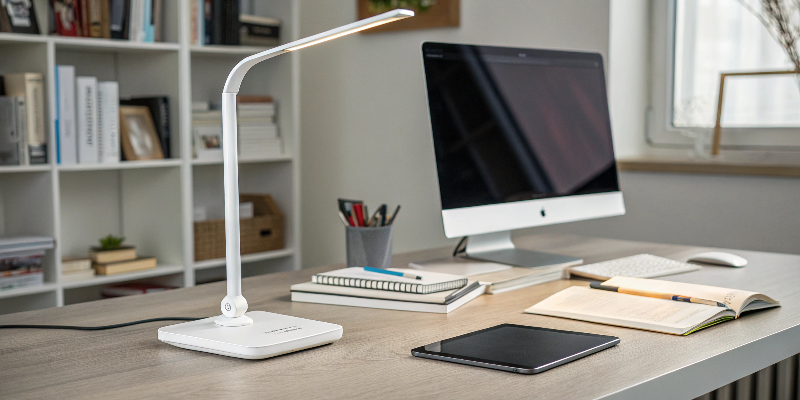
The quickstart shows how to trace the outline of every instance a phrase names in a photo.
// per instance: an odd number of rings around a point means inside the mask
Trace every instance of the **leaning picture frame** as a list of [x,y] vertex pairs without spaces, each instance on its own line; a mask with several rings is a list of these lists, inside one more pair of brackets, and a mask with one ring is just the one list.
[[120,127],[122,151],[125,159],[130,161],[163,159],[164,156],[151,114],[149,108],[145,106],[120,106]]

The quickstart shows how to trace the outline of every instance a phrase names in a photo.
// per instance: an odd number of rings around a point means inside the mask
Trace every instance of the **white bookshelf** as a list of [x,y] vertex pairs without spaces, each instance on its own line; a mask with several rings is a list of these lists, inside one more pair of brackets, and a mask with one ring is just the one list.
[[[67,305],[100,299],[101,287],[128,281],[145,281],[184,287],[225,278],[224,259],[194,261],[193,208],[201,205],[221,213],[223,201],[222,162],[193,160],[191,145],[191,101],[219,100],[226,75],[239,60],[266,48],[243,46],[196,46],[190,44],[189,27],[191,10],[187,1],[165,2],[165,43],[140,43],[117,40],[0,33],[0,73],[39,72],[46,77],[49,147],[49,165],[0,166],[0,236],[23,235],[47,235],[55,238],[56,247],[45,256],[45,285],[0,291],[0,314]],[[77,75],[119,82],[121,96],[165,95],[169,97],[171,121],[171,158],[151,161],[134,161],[106,164],[57,165],[54,156],[54,69],[57,64],[75,65]],[[259,65],[250,71],[242,85],[242,94],[269,94],[277,101],[277,121],[284,144],[284,154],[240,161],[240,192],[245,193],[264,193],[272,195],[285,215],[285,249],[243,255],[243,276],[298,269],[301,264],[299,249],[299,68],[297,55],[287,54]],[[60,274],[62,257],[85,254],[98,239],[108,234],[126,236],[126,242],[137,246],[139,254],[157,256],[158,268],[78,281],[63,281]],[[278,17],[283,21],[282,38],[284,42],[296,39],[299,31],[298,4],[292,0],[255,0],[255,14]],[[47,30],[47,0],[35,0],[40,30]]]

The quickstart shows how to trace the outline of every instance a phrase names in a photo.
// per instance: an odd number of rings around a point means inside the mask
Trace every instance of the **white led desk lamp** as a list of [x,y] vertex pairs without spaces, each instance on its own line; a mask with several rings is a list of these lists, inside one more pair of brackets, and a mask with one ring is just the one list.
[[241,291],[241,271],[237,142],[236,96],[245,75],[251,67],[267,59],[387,23],[413,16],[413,11],[397,9],[271,49],[248,57],[239,62],[229,74],[222,93],[223,151],[226,243],[227,295],[222,299],[221,308],[223,315],[165,327],[158,329],[158,340],[183,348],[240,358],[255,359],[266,358],[330,343],[341,338],[343,331],[341,326],[333,324],[261,311],[246,312],[248,305]]

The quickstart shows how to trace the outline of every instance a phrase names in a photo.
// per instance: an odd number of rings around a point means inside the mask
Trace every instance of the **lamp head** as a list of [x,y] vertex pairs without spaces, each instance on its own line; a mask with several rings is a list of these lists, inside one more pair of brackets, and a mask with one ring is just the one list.
[[223,93],[238,93],[242,80],[251,67],[267,59],[283,54],[301,49],[351,34],[388,23],[411,17],[415,15],[413,11],[404,9],[396,9],[394,10],[361,20],[277,47],[255,54],[244,59],[237,64],[230,73],[224,86]]

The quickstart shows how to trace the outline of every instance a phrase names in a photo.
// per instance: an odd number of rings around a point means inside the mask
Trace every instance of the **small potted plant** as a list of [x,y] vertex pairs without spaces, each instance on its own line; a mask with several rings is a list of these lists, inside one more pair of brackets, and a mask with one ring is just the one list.
[[122,246],[125,238],[109,234],[108,236],[99,239],[100,246],[91,248],[90,255],[93,262],[101,264],[112,263],[122,261],[133,260],[137,258],[136,250],[135,246]]

